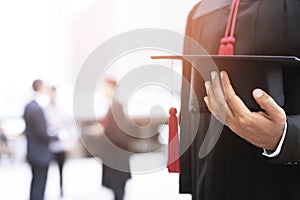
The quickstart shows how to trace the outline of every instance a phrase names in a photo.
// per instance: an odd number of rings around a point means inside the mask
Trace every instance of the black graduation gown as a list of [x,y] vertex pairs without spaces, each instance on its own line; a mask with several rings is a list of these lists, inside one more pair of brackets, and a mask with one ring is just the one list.
[[[280,155],[275,158],[268,159],[262,155],[262,149],[256,147],[245,141],[225,127],[217,143],[211,152],[204,158],[200,159],[198,155],[200,147],[206,132],[210,118],[210,114],[205,107],[200,108],[201,114],[198,131],[195,140],[181,158],[180,192],[193,194],[193,199],[210,200],[295,200],[300,198],[300,167],[298,163],[300,159],[300,96],[298,92],[300,88],[300,67],[283,67],[283,80],[285,100],[284,109],[288,117],[287,121],[288,125],[286,137]],[[300,0],[241,0],[239,8],[235,34],[237,41],[235,45],[235,54],[256,55],[291,55],[300,57]],[[211,54],[217,54],[220,40],[224,35],[226,25],[231,4],[231,0],[203,0],[194,7],[189,15],[186,28],[186,34],[197,41]],[[180,125],[182,134],[180,144],[184,146],[193,126],[193,113],[189,112],[189,97],[190,89],[183,85],[182,94],[181,120]],[[199,105],[205,105],[202,99],[205,95],[204,82],[198,74],[198,83],[197,87]],[[191,76],[191,68],[188,63],[184,63],[183,70],[183,76],[189,81]],[[194,54],[186,43],[184,49],[184,54]],[[220,6],[210,6],[216,3]]]

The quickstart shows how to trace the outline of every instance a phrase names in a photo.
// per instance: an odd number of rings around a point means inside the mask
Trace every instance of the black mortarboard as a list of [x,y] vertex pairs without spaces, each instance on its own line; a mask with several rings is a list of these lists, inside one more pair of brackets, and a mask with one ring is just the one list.
[[[224,56],[214,55],[181,55],[179,56],[152,56],[152,59],[178,59],[185,60],[192,63],[194,69],[196,68],[201,77],[205,81],[210,79],[210,72],[217,69],[227,71],[230,77],[233,86],[237,94],[244,102],[249,109],[253,111],[261,110],[261,109],[252,96],[252,90],[256,88],[260,88],[262,89],[272,96],[279,106],[284,106],[284,99],[282,67],[286,67],[298,65],[300,66],[300,59],[293,56],[265,56],[243,55]],[[191,86],[192,85],[196,94],[201,86],[196,84],[197,80],[192,80]],[[205,107],[205,104],[200,99],[199,104],[199,108]],[[195,110],[194,105],[192,102],[190,110]],[[203,94],[197,94],[198,98],[203,96]],[[193,99],[189,100],[193,102]]]

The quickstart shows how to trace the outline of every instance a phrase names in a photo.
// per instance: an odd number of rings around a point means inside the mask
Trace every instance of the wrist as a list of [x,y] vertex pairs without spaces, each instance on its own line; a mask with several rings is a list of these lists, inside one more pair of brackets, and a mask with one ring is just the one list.
[[274,157],[278,156],[280,154],[282,146],[286,136],[287,128],[287,122],[285,122],[284,128],[281,134],[281,136],[277,146],[276,146],[274,150],[266,150],[264,147],[263,152],[264,150],[263,155],[271,158]]

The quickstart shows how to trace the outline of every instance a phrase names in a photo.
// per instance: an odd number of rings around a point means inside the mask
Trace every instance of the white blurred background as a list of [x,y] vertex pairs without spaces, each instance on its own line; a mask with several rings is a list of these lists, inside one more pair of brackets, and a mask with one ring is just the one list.
[[[95,48],[108,39],[123,32],[139,28],[160,28],[172,30],[184,34],[188,12],[198,0],[64,0],[2,0],[0,4],[0,127],[8,139],[9,154],[2,156],[0,164],[0,186],[5,192],[0,193],[0,199],[28,199],[30,176],[29,166],[25,163],[26,143],[23,133],[24,129],[24,123],[22,117],[24,106],[32,97],[31,84],[34,79],[39,78],[51,85],[56,85],[58,93],[58,104],[69,120],[73,121],[72,110],[73,87],[78,73],[82,64],[88,56]],[[65,185],[67,198],[72,199],[112,199],[111,194],[101,187],[101,171],[96,161],[86,157],[74,126],[70,125],[70,131],[72,143],[72,149],[65,170],[66,181]],[[127,199],[191,199],[186,195],[178,195],[178,175],[168,175],[164,169],[155,173],[146,175],[135,175],[127,187]],[[145,104],[140,103],[144,96],[143,92],[136,93],[135,97],[136,103],[132,102],[136,107],[131,108],[132,115],[146,115],[152,103],[157,104],[157,100],[169,99],[169,93],[160,89],[150,88],[157,95],[150,95]],[[52,164],[47,187],[47,199],[57,199],[56,166]],[[129,57],[115,66],[113,73],[117,79],[131,67],[140,63],[143,56],[139,59],[133,60]],[[175,64],[174,70],[180,72],[180,63]],[[99,113],[105,113],[104,108],[99,108]],[[180,103],[178,100],[175,107],[179,107]],[[138,160],[140,155],[133,158]]]

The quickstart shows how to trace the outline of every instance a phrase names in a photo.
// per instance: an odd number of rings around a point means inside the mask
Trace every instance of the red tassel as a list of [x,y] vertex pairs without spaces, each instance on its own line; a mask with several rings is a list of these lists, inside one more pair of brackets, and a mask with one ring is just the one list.
[[226,55],[234,55],[234,46],[236,39],[233,37],[229,37],[227,38],[226,51]]
[[218,55],[226,55],[226,39],[224,36],[220,41],[219,52],[218,50]]
[[180,173],[180,167],[179,152],[179,148],[178,129],[178,121],[176,116],[177,112],[176,108],[171,108],[169,111],[170,116],[169,119],[169,135],[168,154],[168,164],[167,162],[168,171],[171,173]]
[[[220,44],[219,48],[218,55],[234,55],[234,49],[236,40],[234,36],[235,27],[236,25],[237,15],[239,7],[240,0],[233,0],[232,3],[229,16],[228,19],[224,37],[220,40]],[[229,34],[229,30],[231,24],[230,37]]]

